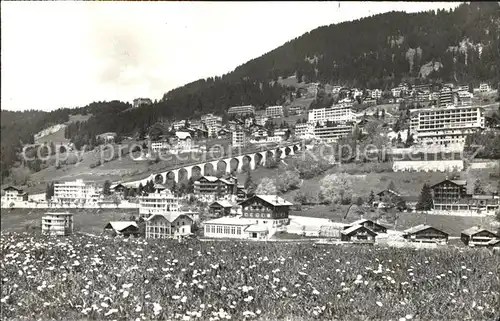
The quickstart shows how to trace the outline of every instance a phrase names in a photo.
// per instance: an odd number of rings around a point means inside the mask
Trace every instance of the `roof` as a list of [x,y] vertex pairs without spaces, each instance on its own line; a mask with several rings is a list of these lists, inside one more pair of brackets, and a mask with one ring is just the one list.
[[408,229],[403,232],[406,234],[412,234],[420,232],[426,230],[430,228],[440,231],[445,234],[448,235],[448,233],[428,225],[422,224],[415,226]]
[[488,242],[487,241],[487,245],[493,245],[500,244],[500,239],[493,239]]
[[191,138],[191,136],[189,132],[185,132],[177,131],[175,134],[177,138],[181,139],[185,140],[183,139]]
[[22,189],[17,188],[13,186],[9,186],[3,189],[4,191],[11,190],[15,190],[19,192],[22,192]]
[[219,180],[224,183],[227,184],[233,184],[235,183],[231,182],[228,180],[224,178],[220,178]]
[[185,216],[192,220],[192,218],[185,212],[168,212],[170,213],[158,214],[154,214],[147,218],[146,221],[150,221],[154,218],[158,216],[160,216],[164,218],[171,223],[175,221],[177,219],[182,216]]
[[215,182],[220,178],[218,178],[214,176],[203,176],[198,180],[202,180],[200,179],[204,178],[209,181],[211,182]]
[[166,189],[166,187],[164,185],[160,184],[156,183],[158,184],[154,184],[154,189]]
[[439,182],[431,186],[432,189],[433,187],[448,181],[454,184],[461,186],[465,186],[467,185],[467,181],[465,180],[452,180],[446,179],[444,180]]
[[479,226],[474,226],[472,227],[471,227],[462,231],[461,233],[466,235],[471,236],[483,231],[486,231],[496,235],[495,233],[487,229],[483,228]]
[[376,194],[379,195],[380,195],[385,192],[389,192],[397,196],[401,196],[401,194],[393,190],[389,189],[385,189]]
[[68,212],[48,212],[43,215],[69,215],[67,216],[73,215],[72,213]]
[[215,204],[218,204],[225,208],[231,207],[232,209],[233,205],[233,204],[226,200],[219,200],[217,201],[216,201],[211,204],[210,203],[210,207]]
[[255,224],[251,225],[244,230],[247,232],[266,232],[268,231],[268,227],[262,224]]
[[292,206],[293,204],[276,195],[255,195],[239,203],[240,204],[246,203],[247,201],[256,197],[259,198],[267,203],[272,205],[275,206]]
[[361,229],[365,230],[370,234],[374,236],[375,236],[378,234],[373,231],[361,225],[354,225],[346,229],[341,231],[341,234],[348,235],[349,235],[356,231]]
[[361,225],[367,222],[371,222],[373,224],[378,226],[383,227],[385,228],[386,227],[373,221],[368,219],[360,219],[356,221],[351,223],[351,224],[348,225],[350,226]]
[[229,217],[224,217],[218,218],[211,220],[205,221],[204,224],[210,224],[225,225],[229,225],[246,226],[255,224],[255,220],[247,219],[245,218],[241,218],[241,216],[233,217]]
[[114,189],[121,186],[121,187],[125,187],[122,183],[118,183],[116,184],[112,184],[110,187],[110,189]]
[[475,194],[471,196],[473,197],[471,198],[476,199],[480,199],[485,200],[492,199],[496,199],[500,198],[496,195],[490,194],[492,195],[485,195]]
[[120,232],[126,229],[131,226],[138,228],[138,226],[136,222],[132,221],[111,221],[113,222],[109,222],[105,227],[105,229],[109,228],[110,227],[114,230]]

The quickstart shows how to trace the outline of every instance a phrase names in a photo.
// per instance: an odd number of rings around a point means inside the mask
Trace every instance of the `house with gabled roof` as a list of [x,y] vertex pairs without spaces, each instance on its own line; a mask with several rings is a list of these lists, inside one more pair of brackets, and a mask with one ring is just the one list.
[[341,236],[341,241],[353,243],[368,244],[374,244],[377,233],[367,227],[360,225],[353,225],[345,229],[340,232]]
[[361,219],[349,224],[345,226],[344,229],[346,229],[350,228],[354,226],[360,225],[370,229],[371,230],[377,233],[387,233],[387,229],[386,227],[371,220],[365,219]]
[[28,193],[23,191],[22,189],[17,188],[13,186],[9,186],[3,189],[5,193],[5,194],[2,198],[2,203],[5,203],[8,207],[11,202],[20,202],[27,201],[28,199]]
[[192,235],[192,227],[194,223],[194,220],[192,216],[193,213],[177,212],[168,212],[170,213],[158,214],[154,214],[146,219],[146,239],[158,239],[173,238],[181,236]]
[[489,243],[496,240],[500,240],[500,235],[497,234],[487,229],[483,228],[479,226],[474,226],[461,232],[461,239],[464,244],[470,246],[488,246]]
[[137,223],[134,221],[111,221],[105,225],[104,230],[107,233],[109,233],[116,236],[121,235],[119,236],[129,237],[130,235],[137,236],[139,235],[139,229]]
[[449,234],[443,231],[428,225],[422,224],[410,228],[404,231],[403,238],[409,241],[414,242],[423,242],[442,243],[446,243],[448,240]]
[[212,216],[218,217],[227,216],[231,214],[231,209],[232,209],[234,205],[230,202],[226,200],[216,200],[216,201],[209,205],[209,211]]

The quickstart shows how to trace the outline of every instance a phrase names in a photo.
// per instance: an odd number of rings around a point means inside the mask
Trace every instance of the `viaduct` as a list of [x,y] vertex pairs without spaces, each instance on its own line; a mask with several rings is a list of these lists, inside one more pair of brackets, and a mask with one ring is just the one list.
[[168,179],[178,182],[181,180],[181,172],[184,179],[190,179],[193,175],[193,171],[197,170],[201,176],[215,174],[219,167],[225,166],[225,173],[232,173],[231,161],[235,161],[236,165],[235,169],[240,173],[246,163],[252,171],[259,165],[264,165],[268,159],[284,159],[288,156],[294,155],[297,153],[306,149],[306,145],[300,142],[296,142],[264,150],[243,153],[206,161],[199,161],[175,166],[172,168],[159,173],[154,173],[144,179],[123,183],[127,185],[138,185],[142,183],[144,185],[151,180],[156,183],[166,183]]

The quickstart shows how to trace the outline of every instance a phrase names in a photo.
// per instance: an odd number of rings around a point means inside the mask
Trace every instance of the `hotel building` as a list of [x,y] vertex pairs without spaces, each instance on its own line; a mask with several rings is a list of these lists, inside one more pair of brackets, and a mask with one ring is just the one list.
[[102,189],[94,184],[85,182],[79,179],[79,180],[61,183],[54,183],[54,201],[64,203],[64,202],[75,203],[91,202],[95,202],[99,199]]
[[352,108],[352,104],[336,104],[329,108],[323,108],[310,110],[308,116],[308,122],[316,124],[318,121],[321,124],[327,121],[341,121],[339,122],[351,121],[355,118],[355,114]]
[[170,191],[160,184],[155,184],[155,193],[150,193],[146,196],[139,197],[139,213],[140,217],[147,218],[152,215],[159,214],[163,214],[172,212],[176,213],[180,211],[179,199],[173,195]]
[[345,137],[351,134],[354,127],[353,123],[343,123],[341,124],[336,124],[333,126],[326,126],[328,125],[318,126],[314,127],[314,134],[315,138],[329,142],[330,141],[334,141],[340,138]]
[[234,194],[235,190],[234,189],[237,183],[237,181],[230,180],[222,178],[218,178],[213,176],[203,176],[198,180],[194,182],[194,194],[201,196],[212,196],[216,198]]
[[295,125],[295,137],[301,139],[306,139],[313,138],[314,134],[314,124],[312,123],[298,123],[296,124]]
[[482,108],[466,106],[458,107],[449,106],[445,108],[431,108],[415,110],[410,113],[410,131],[414,136],[418,142],[424,145],[433,145],[464,144],[467,135],[474,133],[477,129],[485,128],[485,120]]
[[220,116],[216,116],[212,114],[207,114],[202,116],[201,117],[201,122],[202,122],[208,127],[212,127],[219,126],[219,128],[222,124],[222,117]]
[[276,118],[283,117],[284,113],[283,110],[283,106],[271,106],[266,108],[266,116],[270,118]]

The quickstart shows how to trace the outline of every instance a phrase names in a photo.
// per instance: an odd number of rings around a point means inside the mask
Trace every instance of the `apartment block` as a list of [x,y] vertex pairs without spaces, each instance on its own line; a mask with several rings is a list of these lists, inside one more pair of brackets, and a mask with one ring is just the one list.
[[326,141],[334,141],[340,138],[345,137],[352,133],[354,125],[351,123],[345,123],[343,124],[336,124],[333,126],[326,126],[328,125],[320,126],[316,126],[314,129],[314,136],[318,139]]
[[230,115],[232,114],[236,115],[255,114],[255,107],[251,105],[246,105],[244,106],[238,106],[230,107],[228,111],[229,116]]
[[232,147],[242,147],[246,146],[249,140],[249,138],[247,134],[244,130],[240,129],[238,129],[232,132]]
[[154,193],[150,193],[146,196],[139,197],[139,215],[144,218],[148,218],[152,215],[159,214],[164,214],[172,212],[177,214],[180,210],[179,199],[173,195],[170,191],[163,186],[156,183]]
[[445,87],[441,89],[439,93],[439,102],[438,106],[441,107],[445,107],[449,105],[455,104],[457,102],[453,99],[456,97],[450,87]]
[[296,124],[295,125],[295,137],[301,139],[308,139],[313,137],[314,135],[314,124],[312,123],[298,123]]
[[283,117],[284,113],[283,112],[283,106],[270,106],[266,108],[266,116],[270,118],[278,118]]
[[477,129],[485,128],[485,119],[482,107],[472,107],[468,106],[462,107],[456,107],[452,106],[443,108],[430,108],[415,110],[410,113],[410,130],[418,142],[424,145],[437,145],[460,144],[464,144],[467,135],[474,133]]
[[352,104],[348,103],[343,103],[341,104],[336,104],[329,108],[314,109],[309,111],[308,118],[308,122],[316,124],[318,122],[321,124],[327,121],[336,121],[340,122],[351,121],[355,119],[355,114],[352,108]]

